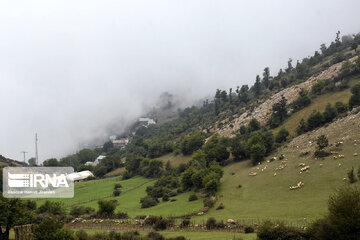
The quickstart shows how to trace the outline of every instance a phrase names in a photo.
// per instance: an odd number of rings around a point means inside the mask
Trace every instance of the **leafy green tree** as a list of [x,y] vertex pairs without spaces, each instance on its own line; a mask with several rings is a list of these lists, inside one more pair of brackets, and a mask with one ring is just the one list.
[[188,136],[184,136],[180,143],[180,147],[182,151],[183,154],[186,155],[192,154],[192,153],[201,148],[204,143],[205,137],[201,132],[196,132]]
[[262,141],[266,149],[266,154],[272,153],[270,152],[273,150],[273,146],[275,141],[274,136],[271,131],[265,130],[267,131],[263,131],[260,133],[262,138]]
[[79,162],[84,164],[85,163],[89,161],[93,161],[97,158],[98,154],[92,150],[90,149],[83,149],[81,150],[77,153],[77,154],[79,161]]
[[292,63],[292,59],[290,57],[288,61],[288,67],[284,70],[288,73],[291,72],[293,69]]
[[10,229],[16,226],[30,223],[33,219],[33,214],[29,211],[27,209],[25,202],[19,199],[13,198],[14,199],[9,198],[5,198],[0,194],[0,225],[2,229],[0,227],[0,240],[8,240],[9,238]]
[[205,187],[205,191],[209,194],[214,194],[216,193],[218,189],[219,183],[216,179],[212,179],[206,183]]
[[59,163],[57,159],[55,158],[50,158],[52,159],[48,159],[43,162],[43,166],[59,166]]
[[241,160],[246,158],[246,142],[245,144],[241,137],[242,136],[235,136],[231,141],[231,152],[235,159],[236,161]]
[[69,229],[61,228],[63,227],[63,223],[55,220],[51,218],[48,218],[43,220],[40,224],[36,225],[34,231],[34,239],[37,240],[47,240],[51,239],[58,240],[73,240],[77,239]]
[[300,135],[306,132],[307,131],[307,127],[306,123],[304,119],[301,119],[298,126],[297,125],[296,131],[297,135]]
[[110,141],[108,141],[104,143],[102,148],[103,152],[107,153],[110,152],[110,151],[114,146],[112,142]]
[[253,164],[255,165],[263,160],[265,156],[266,150],[265,146],[259,143],[256,144],[251,146],[250,151],[250,156]]
[[192,177],[192,176],[196,171],[194,167],[191,166],[185,170],[181,175],[181,182],[184,188],[187,189],[191,188],[193,186]]
[[317,139],[316,141],[318,150],[322,150],[329,145],[328,140],[325,135],[320,135]]
[[36,209],[36,213],[39,215],[45,215],[45,217],[49,216],[56,219],[61,220],[65,219],[66,215],[66,213],[64,209],[63,203],[61,202],[52,201],[46,200],[44,204],[40,206]]
[[206,159],[206,154],[200,149],[199,149],[192,154],[192,158],[190,162],[190,165],[200,169],[202,169],[206,168],[207,164]]
[[30,158],[28,161],[29,166],[36,166],[36,159],[34,158]]
[[256,131],[260,129],[260,123],[257,119],[253,118],[254,119],[251,119],[249,123],[248,128],[250,132]]
[[263,76],[263,83],[266,88],[269,88],[270,78],[270,72],[269,67],[267,67],[264,69]]
[[311,100],[308,96],[308,92],[306,90],[302,89],[301,90],[299,93],[299,95],[295,101],[291,104],[295,112],[300,110],[309,105],[310,105],[311,101]]
[[325,81],[321,80],[317,82],[312,86],[311,91],[312,94],[320,94],[324,88],[325,86]]
[[98,215],[104,217],[109,217],[113,215],[116,208],[116,204],[112,201],[103,200],[99,200],[98,203],[98,207],[99,207],[98,211]]
[[273,112],[271,117],[269,121],[269,124],[271,128],[274,128],[280,125],[287,117],[287,112],[286,105],[287,101],[285,97],[283,96],[282,96],[280,101],[276,103],[272,106],[272,110]]
[[204,144],[203,150],[206,156],[207,165],[208,164],[213,161],[215,161],[221,163],[225,162],[229,157],[229,152],[228,152],[226,143],[224,138],[222,138],[216,133],[211,137],[205,145]]
[[159,160],[152,159],[151,161],[150,159],[148,166],[144,167],[141,171],[143,172],[143,176],[146,177],[152,178],[156,177],[160,177],[162,173],[163,162]]
[[255,95],[256,96],[258,97],[261,93],[262,88],[261,84],[260,77],[258,74],[256,77],[256,80],[253,86],[253,90]]
[[331,122],[337,115],[337,113],[336,108],[332,107],[330,103],[328,103],[325,109],[325,112],[323,114],[323,118],[324,122]]
[[275,138],[275,140],[277,143],[281,143],[285,141],[286,141],[287,137],[289,136],[289,132],[283,127],[277,134]]
[[242,85],[241,89],[240,90],[239,95],[240,101],[246,104],[247,102],[248,104],[249,98],[249,89],[248,85]]
[[318,127],[322,126],[323,122],[323,118],[322,114],[318,111],[316,111],[314,110],[310,115],[308,119],[307,120],[307,130],[312,130]]
[[339,101],[335,103],[335,107],[338,114],[344,113],[348,111],[348,106],[340,101]]
[[350,97],[349,104],[349,108],[351,109],[357,106],[360,106],[360,83],[357,84],[351,88],[351,91],[353,95]]

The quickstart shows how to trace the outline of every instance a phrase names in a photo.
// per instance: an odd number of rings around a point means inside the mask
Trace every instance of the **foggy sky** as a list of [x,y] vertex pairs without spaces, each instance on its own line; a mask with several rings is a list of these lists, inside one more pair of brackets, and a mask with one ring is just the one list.
[[343,34],[360,33],[359,0],[331,1],[327,0],[237,1],[186,0],[180,1],[133,0],[125,1],[63,0],[25,1],[1,0],[0,8],[0,154],[13,159],[22,159],[21,150],[29,151],[27,158],[34,156],[34,133],[38,133],[40,162],[50,157],[60,157],[76,151],[81,143],[97,138],[107,139],[109,126],[117,126],[116,130],[121,130],[127,122],[141,115],[146,107],[155,102],[160,93],[167,91],[190,100],[195,100],[214,93],[216,88],[226,89],[254,82],[256,74],[261,74],[264,67],[269,66],[272,75],[277,73],[280,67],[284,68],[289,57],[296,61],[314,53],[322,43],[328,44],[335,39],[335,33],[338,29]]

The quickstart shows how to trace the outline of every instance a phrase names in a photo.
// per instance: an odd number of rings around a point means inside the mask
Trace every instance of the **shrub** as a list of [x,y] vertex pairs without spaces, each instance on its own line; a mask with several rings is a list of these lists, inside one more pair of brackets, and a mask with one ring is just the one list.
[[198,200],[198,198],[195,194],[191,194],[193,195],[190,195],[188,201],[193,201]]
[[165,194],[164,195],[162,198],[163,201],[169,201],[169,195]]
[[39,240],[46,240],[50,239],[63,240],[75,240],[75,237],[71,231],[67,229],[62,229],[63,223],[59,222],[51,218],[46,218],[39,224],[35,226],[34,231],[34,239]]
[[318,150],[322,150],[329,145],[328,140],[325,135],[320,135],[317,139],[316,141]]
[[347,173],[349,181],[351,184],[356,182],[357,180],[354,173],[354,169],[352,166],[352,169]]
[[113,191],[113,196],[115,196],[115,197],[120,195],[121,191],[117,189]]
[[292,227],[288,227],[283,224],[280,224],[276,225],[273,223],[269,221],[265,221],[264,223],[260,225],[257,235],[259,240],[289,240],[287,239],[296,240],[301,240],[305,239],[305,234],[300,230]]
[[247,233],[253,233],[254,232],[254,228],[251,226],[247,226],[244,228],[244,232]]
[[158,201],[158,200],[153,198],[149,196],[147,196],[145,197],[140,199],[141,207],[142,208],[147,208],[157,205]]
[[115,184],[114,186],[114,190],[121,188],[122,188],[122,185],[120,184]]
[[207,219],[206,225],[206,229],[210,230],[211,229],[215,229],[216,227],[216,219],[212,217],[211,217]]
[[205,198],[203,201],[204,207],[206,207],[210,208],[214,206],[215,202],[215,201],[210,198]]
[[112,201],[103,200],[99,200],[98,203],[99,206],[98,215],[102,217],[111,217],[114,213],[114,211],[116,207],[116,203]]
[[70,211],[70,215],[72,215],[74,217],[78,217],[85,214],[89,214],[95,211],[96,210],[90,207],[80,206],[73,206]]
[[226,226],[223,221],[216,223],[216,228],[218,228],[222,229],[226,227]]
[[289,136],[289,132],[284,128],[282,128],[277,134],[275,138],[275,140],[277,143],[281,143],[285,141],[286,141],[287,137]]
[[184,218],[186,219],[183,219],[180,225],[181,228],[188,227],[190,224],[190,219],[188,218]]
[[129,217],[127,213],[125,212],[120,212],[116,213],[116,218],[121,219],[128,219]]
[[75,233],[75,234],[78,239],[79,240],[88,240],[89,238],[88,234],[83,230],[82,229],[78,231]]
[[322,158],[326,157],[331,155],[332,154],[323,150],[316,150],[314,154],[315,157]]

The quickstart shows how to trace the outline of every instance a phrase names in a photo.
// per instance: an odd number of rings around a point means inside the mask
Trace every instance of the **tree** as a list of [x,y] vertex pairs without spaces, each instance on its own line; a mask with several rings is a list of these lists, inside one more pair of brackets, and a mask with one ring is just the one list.
[[256,131],[260,129],[260,122],[256,119],[254,118],[250,120],[248,128],[250,132]]
[[329,145],[328,140],[325,135],[320,135],[317,139],[316,141],[318,150],[322,150]]
[[259,96],[261,93],[261,84],[260,77],[258,74],[256,77],[255,85],[254,83],[253,88],[255,96]]
[[296,131],[297,135],[300,135],[306,132],[307,128],[307,126],[304,119],[301,119],[298,126],[297,125]]
[[235,159],[236,161],[241,160],[246,158],[246,145],[241,138],[241,136],[237,136],[231,140],[231,152]]
[[52,159],[48,159],[43,162],[43,166],[59,166],[59,163],[57,159],[55,158],[50,158]]
[[318,111],[316,111],[314,110],[310,115],[308,119],[307,120],[307,130],[312,130],[316,128],[321,126],[323,122],[323,118],[322,114]]
[[360,106],[360,83],[357,84],[351,88],[351,91],[353,95],[350,97],[349,104],[349,108],[351,109],[357,106]]
[[59,240],[74,240],[76,239],[73,234],[69,229],[61,228],[63,227],[63,223],[55,220],[51,218],[48,218],[43,220],[40,224],[36,225],[34,231],[34,239],[39,240],[46,240],[50,239]]
[[181,175],[181,182],[184,188],[187,189],[191,188],[193,186],[192,177],[192,176],[196,171],[194,167],[191,166],[185,170]]
[[288,73],[292,71],[293,69],[292,63],[292,59],[290,58],[289,58],[288,62],[288,66],[285,70],[287,74]]
[[246,104],[249,100],[249,92],[248,94],[249,89],[248,85],[242,85],[242,86],[239,93],[240,95],[239,97],[241,102],[245,103]]
[[289,136],[289,132],[283,127],[277,134],[275,138],[275,140],[277,143],[281,143],[285,141],[286,141],[287,137]]
[[93,161],[97,158],[98,154],[92,150],[90,149],[84,149],[80,150],[77,154],[78,158],[79,158],[79,162],[84,164],[85,163],[89,161]]
[[331,122],[337,115],[337,113],[336,108],[332,107],[330,103],[328,103],[325,109],[325,112],[323,114],[324,122]]
[[190,162],[190,165],[195,167],[198,168],[202,169],[206,168],[207,165],[206,160],[206,154],[200,149],[199,149],[192,154],[192,158]]
[[344,113],[347,112],[348,108],[348,106],[340,101],[339,101],[335,103],[335,107],[338,114]]
[[274,104],[273,103],[272,110],[273,112],[271,117],[269,121],[269,124],[271,128],[274,128],[278,126],[286,119],[287,115],[287,111],[286,107],[287,99],[283,96],[281,96],[281,100],[278,102]]
[[291,104],[293,108],[294,112],[298,111],[311,104],[311,100],[308,96],[308,92],[306,90],[302,89],[301,89],[299,93],[299,95],[295,101]]
[[265,146],[259,143],[255,144],[256,145],[251,146],[250,151],[250,155],[253,165],[255,165],[263,160],[265,156],[266,150]]
[[98,211],[98,215],[104,217],[109,217],[113,215],[116,208],[116,204],[114,202],[105,200],[99,200],[98,203],[99,208]]
[[[108,153],[114,146],[112,142],[110,141],[108,141],[104,143],[102,148],[103,152]],[[141,135],[141,131],[140,129],[140,133]]]
[[232,88],[230,88],[229,91],[229,99],[231,105],[232,103]]
[[266,88],[269,88],[270,78],[270,72],[269,67],[267,67],[264,69],[263,76],[263,83]]
[[336,230],[338,236],[334,236],[333,240],[334,239],[345,240],[353,240],[357,239],[360,235],[360,190],[357,188],[346,187],[348,188],[343,188],[337,191],[337,193],[330,197],[328,209],[329,209],[329,219],[332,225]]
[[33,217],[32,213],[29,211],[27,209],[25,202],[19,199],[13,198],[15,199],[8,198],[4,198],[1,193],[0,196],[0,207],[1,211],[0,218],[0,226],[3,228],[0,228],[0,240],[8,240],[9,238],[10,229],[16,226],[30,223],[32,221]]
[[34,158],[30,158],[28,161],[29,166],[36,166],[36,159]]

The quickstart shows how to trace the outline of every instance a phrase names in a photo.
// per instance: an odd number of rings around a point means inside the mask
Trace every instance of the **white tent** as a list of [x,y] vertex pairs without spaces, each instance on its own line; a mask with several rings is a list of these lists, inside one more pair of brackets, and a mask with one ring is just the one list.
[[75,182],[76,181],[84,180],[85,179],[89,177],[94,177],[93,173],[87,170],[86,171],[76,172],[72,173],[67,175],[67,179]]

